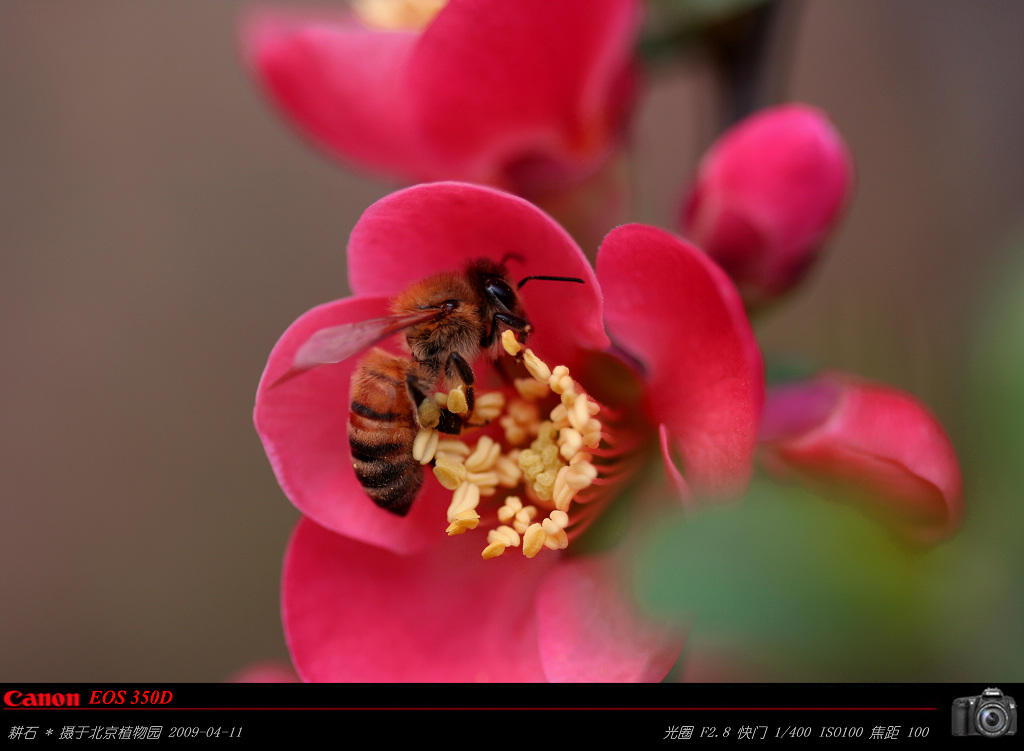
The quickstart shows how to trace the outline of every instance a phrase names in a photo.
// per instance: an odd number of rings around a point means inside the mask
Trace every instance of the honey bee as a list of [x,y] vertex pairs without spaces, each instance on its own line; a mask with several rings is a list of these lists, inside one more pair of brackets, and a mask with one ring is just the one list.
[[[322,329],[314,333],[297,351],[291,369],[275,382],[275,386],[317,366],[340,362],[401,331],[410,355],[398,357],[376,347],[368,353],[352,377],[348,435],[354,472],[368,496],[380,507],[399,516],[406,516],[423,483],[423,468],[413,456],[413,443],[420,429],[419,407],[443,382],[451,388],[464,386],[469,412],[473,410],[475,376],[471,363],[485,351],[495,360],[501,355],[501,331],[511,329],[522,344],[532,330],[518,295],[509,282],[505,264],[478,258],[467,263],[463,271],[438,274],[415,283],[393,299],[389,316]],[[464,418],[443,408],[437,428],[442,433],[459,434]],[[528,276],[519,282],[516,290],[531,280],[584,282],[574,277]]]

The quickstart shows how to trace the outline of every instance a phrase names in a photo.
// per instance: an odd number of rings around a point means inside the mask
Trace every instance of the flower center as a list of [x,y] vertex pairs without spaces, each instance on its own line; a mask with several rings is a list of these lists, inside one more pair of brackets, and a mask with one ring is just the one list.
[[418,31],[428,26],[440,10],[447,4],[447,0],[350,0],[353,10],[357,17],[368,27],[386,31]]
[[[427,400],[420,407],[421,428],[414,445],[413,456],[423,464],[434,463],[433,473],[442,486],[454,492],[447,514],[449,536],[463,534],[481,526],[481,510],[488,514],[487,546],[481,551],[484,559],[500,556],[509,548],[521,547],[524,555],[531,559],[544,549],[566,549],[571,531],[582,529],[597,496],[594,487],[608,482],[615,456],[608,442],[607,428],[598,417],[603,408],[583,390],[563,364],[552,369],[529,349],[523,351],[512,331],[506,330],[501,338],[505,350],[524,365],[530,377],[513,379],[515,395],[509,399],[502,391],[480,394],[470,415],[462,386]],[[460,438],[442,438],[435,428],[441,406],[462,416],[471,427],[497,422],[502,432],[497,439],[483,434],[472,447]],[[496,501],[483,505],[483,499],[494,497]]]

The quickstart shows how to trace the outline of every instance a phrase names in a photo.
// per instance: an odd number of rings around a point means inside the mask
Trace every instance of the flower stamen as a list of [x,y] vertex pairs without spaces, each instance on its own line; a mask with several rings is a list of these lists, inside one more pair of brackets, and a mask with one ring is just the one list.
[[[481,522],[480,505],[485,498],[498,498],[482,557],[486,559],[501,556],[508,548],[521,547],[525,557],[533,558],[544,549],[559,550],[568,547],[571,530],[587,525],[585,517],[592,516],[591,502],[598,496],[607,497],[608,493],[587,491],[592,486],[605,486],[606,467],[616,479],[622,475],[614,467],[616,452],[604,439],[608,432],[599,417],[604,411],[572,377],[566,365],[550,367],[530,349],[524,348],[509,329],[500,338],[506,352],[524,366],[531,377],[513,379],[514,393],[488,392],[477,395],[472,427],[497,421],[500,431],[480,436],[474,445],[453,437],[438,441],[436,429],[424,429],[413,450],[419,459],[431,455],[434,474],[441,485],[453,493],[447,514],[450,537],[478,528]],[[440,408],[460,408],[466,395],[461,385],[424,403],[435,403]],[[432,409],[420,407],[429,417]]]

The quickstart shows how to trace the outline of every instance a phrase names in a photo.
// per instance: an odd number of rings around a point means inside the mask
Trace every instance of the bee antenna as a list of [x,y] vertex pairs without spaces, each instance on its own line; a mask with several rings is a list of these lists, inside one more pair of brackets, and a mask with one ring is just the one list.
[[536,275],[532,276],[528,276],[519,281],[516,289],[521,289],[527,281],[534,280],[558,281],[567,282],[573,282],[582,284],[586,283],[583,279],[572,277],[553,276],[541,275]]

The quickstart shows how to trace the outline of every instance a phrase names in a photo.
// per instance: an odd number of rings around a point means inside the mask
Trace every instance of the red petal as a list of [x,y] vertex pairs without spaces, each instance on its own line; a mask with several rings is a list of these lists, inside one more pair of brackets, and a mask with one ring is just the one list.
[[585,284],[531,281],[519,293],[535,331],[528,343],[553,364],[573,364],[580,349],[602,349],[609,343],[603,327],[601,291],[590,264],[568,234],[546,214],[524,200],[493,189],[461,183],[434,183],[412,187],[387,196],[367,209],[353,231],[348,248],[349,282],[358,295],[395,295],[414,282],[441,272],[461,269],[469,259],[484,258],[501,261],[511,254],[523,259],[511,258],[506,262],[514,281],[531,274],[570,276],[585,279]]
[[561,565],[544,581],[538,600],[541,657],[548,680],[555,682],[655,682],[663,680],[680,655],[685,639],[672,628],[645,622],[624,598],[609,566],[597,559],[575,559]]
[[371,30],[340,14],[333,18],[307,18],[277,14],[265,14],[254,16],[242,31],[248,63],[268,93],[303,133],[332,154],[375,172],[422,178],[436,173],[420,140],[419,129],[414,125],[405,88],[406,65],[420,34],[408,32],[383,33]]
[[555,554],[528,561],[516,550],[488,562],[481,559],[482,540],[470,533],[460,537],[444,539],[427,554],[403,556],[336,535],[304,519],[299,522],[286,555],[283,576],[283,619],[287,642],[299,675],[306,681],[409,682],[516,682],[545,680],[538,653],[535,602],[537,587],[559,559]]
[[839,485],[852,490],[854,499],[871,511],[892,520],[911,537],[922,542],[935,542],[953,532],[962,514],[962,477],[954,448],[937,420],[913,397],[897,389],[832,372],[807,382],[770,388],[764,416],[763,455],[769,468],[834,488]]
[[628,77],[641,8],[637,0],[517,0],[513,4],[503,0],[453,0],[425,31],[410,63],[409,89],[421,126],[433,146],[456,167],[450,175],[469,175],[473,180],[501,185],[501,170],[512,162],[536,156],[551,156],[558,162],[575,162],[588,170],[604,159],[619,135],[629,89],[623,80]]
[[671,444],[683,460],[682,474],[695,493],[719,495],[740,492],[749,478],[764,390],[762,358],[737,293],[722,271],[704,254],[667,232],[641,225],[625,225],[608,234],[597,258],[598,275],[606,298],[606,321],[613,340],[646,367],[647,405],[651,422],[665,424]]
[[407,517],[400,518],[377,507],[364,492],[353,472],[347,435],[351,376],[361,359],[357,356],[333,365],[321,366],[275,386],[271,385],[291,367],[296,350],[318,329],[387,314],[387,301],[380,298],[350,298],[319,306],[300,317],[282,336],[273,349],[258,388],[254,416],[256,428],[283,491],[298,509],[327,528],[354,538],[400,552],[417,551],[438,541],[437,519],[443,519],[450,496],[428,473],[418,499]]

